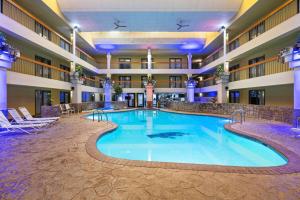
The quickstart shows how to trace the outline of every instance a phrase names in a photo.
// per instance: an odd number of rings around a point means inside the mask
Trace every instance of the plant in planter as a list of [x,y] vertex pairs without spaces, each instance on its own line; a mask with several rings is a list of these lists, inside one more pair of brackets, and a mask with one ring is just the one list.
[[75,72],[73,72],[72,76],[71,74],[71,79],[73,83],[78,82],[82,84],[85,79],[85,75],[84,75],[82,66],[77,65],[75,68]]
[[6,37],[4,33],[0,32],[0,55],[2,54],[6,54],[9,58],[11,62],[15,62],[18,57],[20,56],[20,51],[8,44]]
[[225,72],[224,67],[225,66],[219,65],[216,70],[214,74],[215,80],[218,81],[222,80],[227,81],[229,80],[229,72]]
[[151,75],[148,75],[147,79],[148,80],[144,82],[144,84],[145,88],[148,84],[152,84],[152,86],[155,86],[156,84],[156,80],[153,79]]
[[117,98],[117,101],[119,97],[123,92],[123,91],[122,87],[118,84],[114,84],[113,86],[115,94]]

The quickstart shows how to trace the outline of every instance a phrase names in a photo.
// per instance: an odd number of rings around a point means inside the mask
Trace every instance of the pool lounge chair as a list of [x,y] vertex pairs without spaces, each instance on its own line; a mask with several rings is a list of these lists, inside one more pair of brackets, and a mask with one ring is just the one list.
[[20,107],[18,108],[19,110],[26,119],[26,120],[31,121],[47,121],[51,120],[56,121],[60,119],[60,117],[51,117],[43,118],[45,117],[41,118],[34,118],[27,109],[26,107]]
[[61,114],[68,114],[69,116],[70,112],[70,111],[65,108],[63,104],[61,104],[59,105],[61,112]]
[[68,112],[69,110],[69,113],[74,113],[75,115],[75,108],[70,106],[70,104],[65,104],[65,107]]
[[[0,127],[4,129],[6,129],[6,131],[12,133],[10,132],[22,131],[22,132],[30,134],[30,133],[39,131],[45,126],[41,124],[11,124],[5,116],[1,110],[0,112]],[[30,129],[30,131],[28,130],[25,129]]]
[[13,119],[13,121],[17,123],[18,124],[39,124],[43,126],[47,126],[53,123],[55,121],[51,120],[47,121],[46,120],[40,121],[27,121],[22,118],[19,114],[16,109],[11,108],[7,110],[9,111],[8,112]]

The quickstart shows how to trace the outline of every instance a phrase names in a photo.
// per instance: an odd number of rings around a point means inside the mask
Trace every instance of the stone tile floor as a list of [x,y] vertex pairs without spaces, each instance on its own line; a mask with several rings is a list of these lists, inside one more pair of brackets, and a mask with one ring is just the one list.
[[[98,161],[88,155],[85,146],[86,142],[90,136],[106,128],[109,124],[89,121],[77,115],[61,119],[59,123],[48,130],[36,135],[24,135],[20,134],[0,136],[0,199],[28,199],[32,200],[39,199],[59,200],[70,199],[98,199],[102,200],[111,199],[117,200],[128,199],[169,199],[173,200],[180,199],[190,200],[195,199],[215,200],[228,199],[251,199],[255,200],[300,199],[300,174],[270,175],[223,173],[215,172],[180,170],[122,166]],[[241,126],[237,125],[241,129],[256,132],[286,145],[291,150],[300,154],[300,139],[295,138],[288,125],[280,124],[264,124],[257,121],[251,121]]]

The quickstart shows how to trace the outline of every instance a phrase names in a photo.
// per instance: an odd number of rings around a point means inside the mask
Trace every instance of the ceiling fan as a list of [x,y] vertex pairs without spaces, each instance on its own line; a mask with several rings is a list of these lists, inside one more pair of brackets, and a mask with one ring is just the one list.
[[183,20],[180,20],[179,23],[175,24],[178,26],[177,29],[178,30],[182,30],[180,29],[184,28],[191,26],[189,24],[185,24]]
[[125,28],[128,26],[120,24],[122,22],[120,20],[116,20],[114,23],[115,27],[114,29]]

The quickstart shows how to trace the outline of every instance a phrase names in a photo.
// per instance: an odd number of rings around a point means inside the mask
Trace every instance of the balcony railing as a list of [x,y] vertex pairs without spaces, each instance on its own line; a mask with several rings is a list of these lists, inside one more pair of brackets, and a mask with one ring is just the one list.
[[[156,84],[155,88],[185,88],[185,85],[183,81],[168,81],[160,80],[156,82]],[[145,84],[141,81],[135,81],[131,80],[133,81],[114,81],[115,84],[119,84],[122,88],[144,88],[143,84]]]
[[[40,20],[28,11],[19,5],[15,2],[11,0],[3,0],[3,14],[10,18],[14,20],[31,30],[35,32],[42,37],[43,37],[48,40],[64,49],[69,52],[72,52],[72,42],[67,38],[58,33],[53,29]],[[81,52],[76,56],[80,57],[79,54],[81,54],[85,56],[86,57],[85,61],[95,66],[97,65],[97,63],[95,59],[89,55],[79,48],[77,48],[77,52]]]
[[[268,31],[269,30],[283,22],[296,15],[299,11],[297,0],[287,0],[287,1],[262,18],[251,25],[243,31],[233,38],[230,39],[227,43],[227,52],[230,52],[244,44],[250,41],[261,34]],[[222,46],[208,56],[204,60],[203,66],[208,64],[214,61],[223,56],[223,46]]]
[[197,88],[199,88],[211,86],[216,85],[216,83],[215,76],[210,76],[212,77],[209,77],[205,79],[201,80],[203,81],[198,81]]
[[69,78],[70,72],[68,71],[55,66],[46,64],[38,61],[33,60],[24,56],[19,57],[16,62],[14,62],[10,71],[41,77],[46,78],[63,81],[65,81],[69,82],[70,80]]
[[236,81],[243,80],[256,77],[269,75],[284,72],[292,70],[288,67],[288,63],[282,63],[278,61],[278,57],[274,55],[274,57],[267,58],[266,60],[249,65],[243,66],[237,69],[230,71],[230,80],[231,82]]
[[[130,62],[111,62],[111,69],[121,69],[120,66],[120,64],[127,64],[131,67],[127,69],[147,69],[147,66],[148,62],[134,61]],[[187,69],[188,67],[187,61],[183,60],[180,66],[178,64],[177,68],[170,68],[171,66],[175,67],[175,66],[170,64],[169,61],[166,61],[152,62],[152,69]],[[106,62],[97,62],[99,63],[103,66],[106,66]]]

